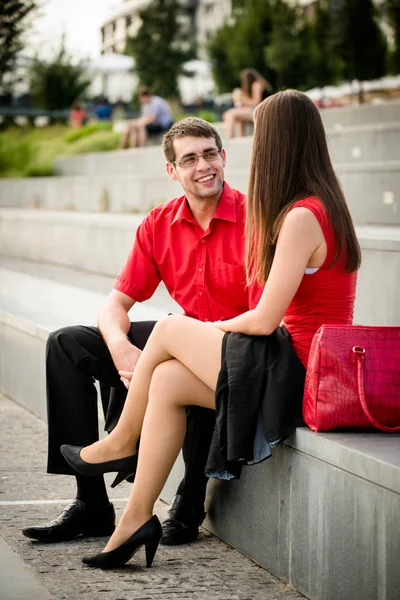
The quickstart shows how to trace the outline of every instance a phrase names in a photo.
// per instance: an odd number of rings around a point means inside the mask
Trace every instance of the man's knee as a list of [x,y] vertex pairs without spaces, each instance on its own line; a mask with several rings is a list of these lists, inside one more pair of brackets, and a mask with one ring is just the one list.
[[102,339],[98,328],[79,325],[74,325],[72,326],[66,326],[58,329],[50,333],[46,343],[46,358],[50,354],[61,350],[65,352],[69,349],[78,345],[83,345],[85,339],[87,340],[88,335],[97,337]]
[[58,347],[66,340],[74,339],[76,326],[66,326],[51,332],[48,337],[46,344],[46,352],[47,354],[56,347]]

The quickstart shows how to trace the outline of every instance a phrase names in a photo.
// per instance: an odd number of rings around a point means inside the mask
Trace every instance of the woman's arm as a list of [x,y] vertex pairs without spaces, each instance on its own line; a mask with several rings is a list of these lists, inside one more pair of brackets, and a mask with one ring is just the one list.
[[300,207],[290,211],[284,220],[279,235],[275,255],[269,276],[258,304],[255,308],[235,318],[225,321],[217,321],[214,325],[223,331],[239,332],[251,335],[269,335],[278,327],[303,278],[305,270],[313,255],[325,242],[322,230],[314,214],[306,208]]

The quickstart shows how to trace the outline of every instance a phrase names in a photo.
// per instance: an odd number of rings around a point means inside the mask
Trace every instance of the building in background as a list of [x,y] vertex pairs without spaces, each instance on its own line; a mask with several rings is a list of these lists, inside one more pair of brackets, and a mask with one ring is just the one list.
[[[139,14],[140,10],[150,4],[151,0],[124,0],[114,13],[105,22],[101,28],[101,54],[112,53],[123,53],[125,48],[126,41],[128,37],[134,37],[141,25],[141,20]],[[181,0],[182,7],[182,11],[178,18],[180,19],[182,27],[187,28],[194,36],[195,26],[195,16],[196,10],[199,0]]]

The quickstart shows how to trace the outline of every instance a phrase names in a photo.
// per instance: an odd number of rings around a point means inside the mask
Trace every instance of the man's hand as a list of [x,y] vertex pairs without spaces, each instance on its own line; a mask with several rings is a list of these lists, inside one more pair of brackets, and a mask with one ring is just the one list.
[[133,374],[133,372],[120,370],[119,373],[121,381],[122,381],[127,389],[129,389],[129,387]]
[[142,352],[135,346],[125,337],[121,337],[110,341],[108,347],[115,366],[120,375],[121,380],[127,389],[129,389],[129,383],[138,360]]

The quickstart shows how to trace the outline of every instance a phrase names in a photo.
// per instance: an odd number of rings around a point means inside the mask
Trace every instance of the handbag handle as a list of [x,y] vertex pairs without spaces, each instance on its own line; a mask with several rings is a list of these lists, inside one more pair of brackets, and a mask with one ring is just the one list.
[[400,426],[393,427],[389,427],[382,424],[372,415],[367,405],[364,390],[364,378],[363,365],[366,351],[365,348],[358,346],[354,346],[352,350],[355,356],[357,365],[357,381],[359,398],[363,412],[366,417],[373,426],[382,431],[391,433],[400,432]]

